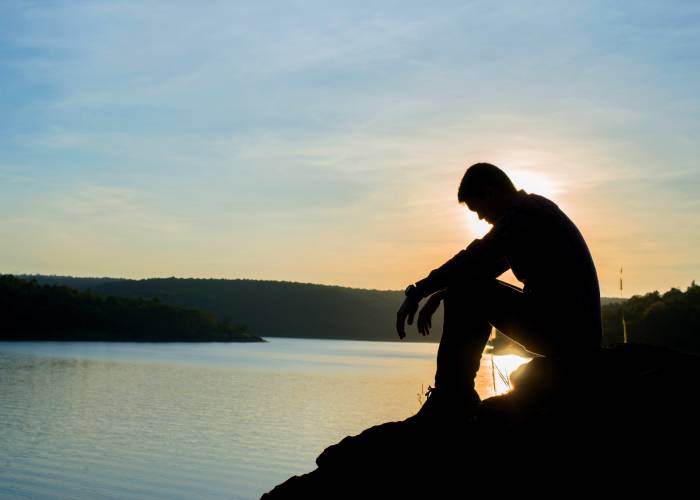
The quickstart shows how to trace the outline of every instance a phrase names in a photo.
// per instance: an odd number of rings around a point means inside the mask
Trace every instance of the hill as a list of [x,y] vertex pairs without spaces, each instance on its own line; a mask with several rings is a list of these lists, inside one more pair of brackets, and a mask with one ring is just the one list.
[[245,326],[234,327],[228,322],[218,320],[209,314],[189,309],[163,304],[157,299],[150,300],[109,297],[104,297],[55,284],[40,284],[35,280],[28,281],[9,275],[0,276],[0,312],[2,319],[0,340],[145,341],[151,342],[180,341],[188,342],[213,341],[221,342],[262,341],[259,337],[250,334]]
[[236,318],[248,325],[251,330],[263,337],[282,337],[369,340],[389,341],[397,338],[394,327],[396,313],[403,299],[403,294],[396,291],[383,291],[281,281],[164,278],[160,279],[129,280],[104,283],[91,287],[95,294],[137,298],[158,298],[165,303],[207,311],[221,319]]
[[610,304],[603,309],[603,325],[606,343],[622,342],[623,338],[623,315],[627,326],[628,338],[632,341],[673,348],[682,351],[700,354],[700,287],[693,281],[685,292],[674,287],[662,294],[656,291],[642,295],[636,295],[621,303]]
[[630,494],[645,491],[652,485],[676,497],[694,489],[696,463],[687,457],[698,445],[697,421],[700,416],[696,395],[700,358],[666,349],[635,343],[610,346],[574,359],[535,358],[511,375],[513,391],[482,401],[468,417],[456,417],[446,414],[429,421],[406,420],[381,423],[327,447],[316,459],[316,469],[290,478],[261,497],[266,500],[346,498],[448,498],[521,495],[526,490],[545,498],[560,497],[572,488],[588,497],[606,491]]
[[[82,278],[51,276],[34,276],[39,282],[72,283],[101,296],[113,296],[151,300],[157,297],[162,303],[205,311],[224,321],[234,318],[262,337],[284,337],[391,341],[398,340],[395,330],[396,313],[404,297],[402,291],[385,291],[283,281],[234,279],[159,278],[138,280],[103,278]],[[693,283],[686,293],[674,289],[662,295],[658,292],[626,299],[601,297],[604,332],[604,345],[622,342],[622,312],[624,312],[634,340],[691,352],[700,352],[700,341],[697,285]],[[439,308],[433,321],[432,335],[423,337],[413,330],[404,341],[425,342],[439,342],[442,329],[442,308]]]

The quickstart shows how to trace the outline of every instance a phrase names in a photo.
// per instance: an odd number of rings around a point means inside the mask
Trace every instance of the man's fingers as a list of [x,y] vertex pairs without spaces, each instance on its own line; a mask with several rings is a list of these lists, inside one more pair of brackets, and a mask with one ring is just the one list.
[[418,328],[421,334],[424,336],[427,334],[427,326],[426,319],[424,314],[419,314],[418,323]]
[[[400,338],[404,338],[406,336],[405,329],[405,322],[407,321],[408,325],[413,325],[414,319],[418,308],[416,304],[409,303],[407,299],[402,305],[397,314],[396,329]],[[418,330],[422,333],[425,329],[425,320],[419,314],[418,321],[419,321]]]

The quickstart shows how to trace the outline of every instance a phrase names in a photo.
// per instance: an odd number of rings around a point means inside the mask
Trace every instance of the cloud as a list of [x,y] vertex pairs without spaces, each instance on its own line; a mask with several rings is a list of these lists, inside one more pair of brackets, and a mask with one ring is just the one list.
[[[614,5],[595,2],[541,2],[525,7],[521,2],[444,2],[440,8],[421,2],[344,3],[234,2],[119,2],[3,3],[0,15],[1,105],[7,110],[0,139],[0,165],[0,190],[6,215],[36,229],[35,235],[22,241],[53,247],[70,233],[84,239],[94,266],[132,245],[153,248],[166,241],[171,267],[183,267],[192,254],[216,263],[235,239],[232,228],[241,232],[235,254],[248,264],[234,269],[287,269],[301,276],[327,255],[329,247],[362,270],[367,286],[388,287],[465,244],[470,235],[455,197],[456,184],[467,163],[485,160],[555,185],[557,201],[580,220],[610,259],[650,221],[677,220],[664,229],[665,258],[700,264],[687,256],[694,237],[684,229],[694,208],[697,177],[700,66],[696,49],[700,37],[697,3]],[[299,258],[276,262],[274,254],[255,265],[264,246],[304,249],[303,238],[315,241],[302,270]],[[361,262],[394,258],[408,251],[419,253],[410,270],[401,263],[388,275]],[[13,259],[23,252],[17,242]]]

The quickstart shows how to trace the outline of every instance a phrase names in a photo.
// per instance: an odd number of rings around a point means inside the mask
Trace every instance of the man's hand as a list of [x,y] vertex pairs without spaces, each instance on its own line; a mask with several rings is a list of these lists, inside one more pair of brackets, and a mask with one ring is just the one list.
[[408,319],[408,324],[412,326],[414,317],[419,305],[419,301],[414,298],[406,297],[397,314],[396,329],[400,339],[402,339],[406,336],[405,329],[405,323],[407,317]]
[[418,315],[417,327],[419,332],[424,336],[429,335],[432,324],[431,322],[432,316],[438,308],[442,299],[444,294],[441,292],[436,292],[430,296]]

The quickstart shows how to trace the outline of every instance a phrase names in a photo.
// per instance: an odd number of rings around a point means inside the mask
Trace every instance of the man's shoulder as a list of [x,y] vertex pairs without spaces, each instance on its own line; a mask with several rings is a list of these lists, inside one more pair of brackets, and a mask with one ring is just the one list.
[[563,213],[563,212],[557,203],[542,195],[535,193],[528,193],[521,189],[518,193],[521,193],[515,206],[517,212],[522,213],[534,212],[537,213]]
[[568,224],[568,217],[555,202],[544,196],[534,193],[529,193],[521,189],[516,199],[503,216],[494,225],[492,229],[494,239],[504,238],[509,239],[534,236],[540,230],[547,228],[558,227],[564,224]]
[[518,191],[518,197],[523,203],[546,204],[555,204],[552,200],[540,194],[525,191],[522,189]]
[[520,188],[514,201],[504,214],[493,226],[484,239],[494,240],[518,238],[529,235],[539,228],[557,226],[568,221],[568,218],[555,202],[544,196],[534,193],[529,193]]

